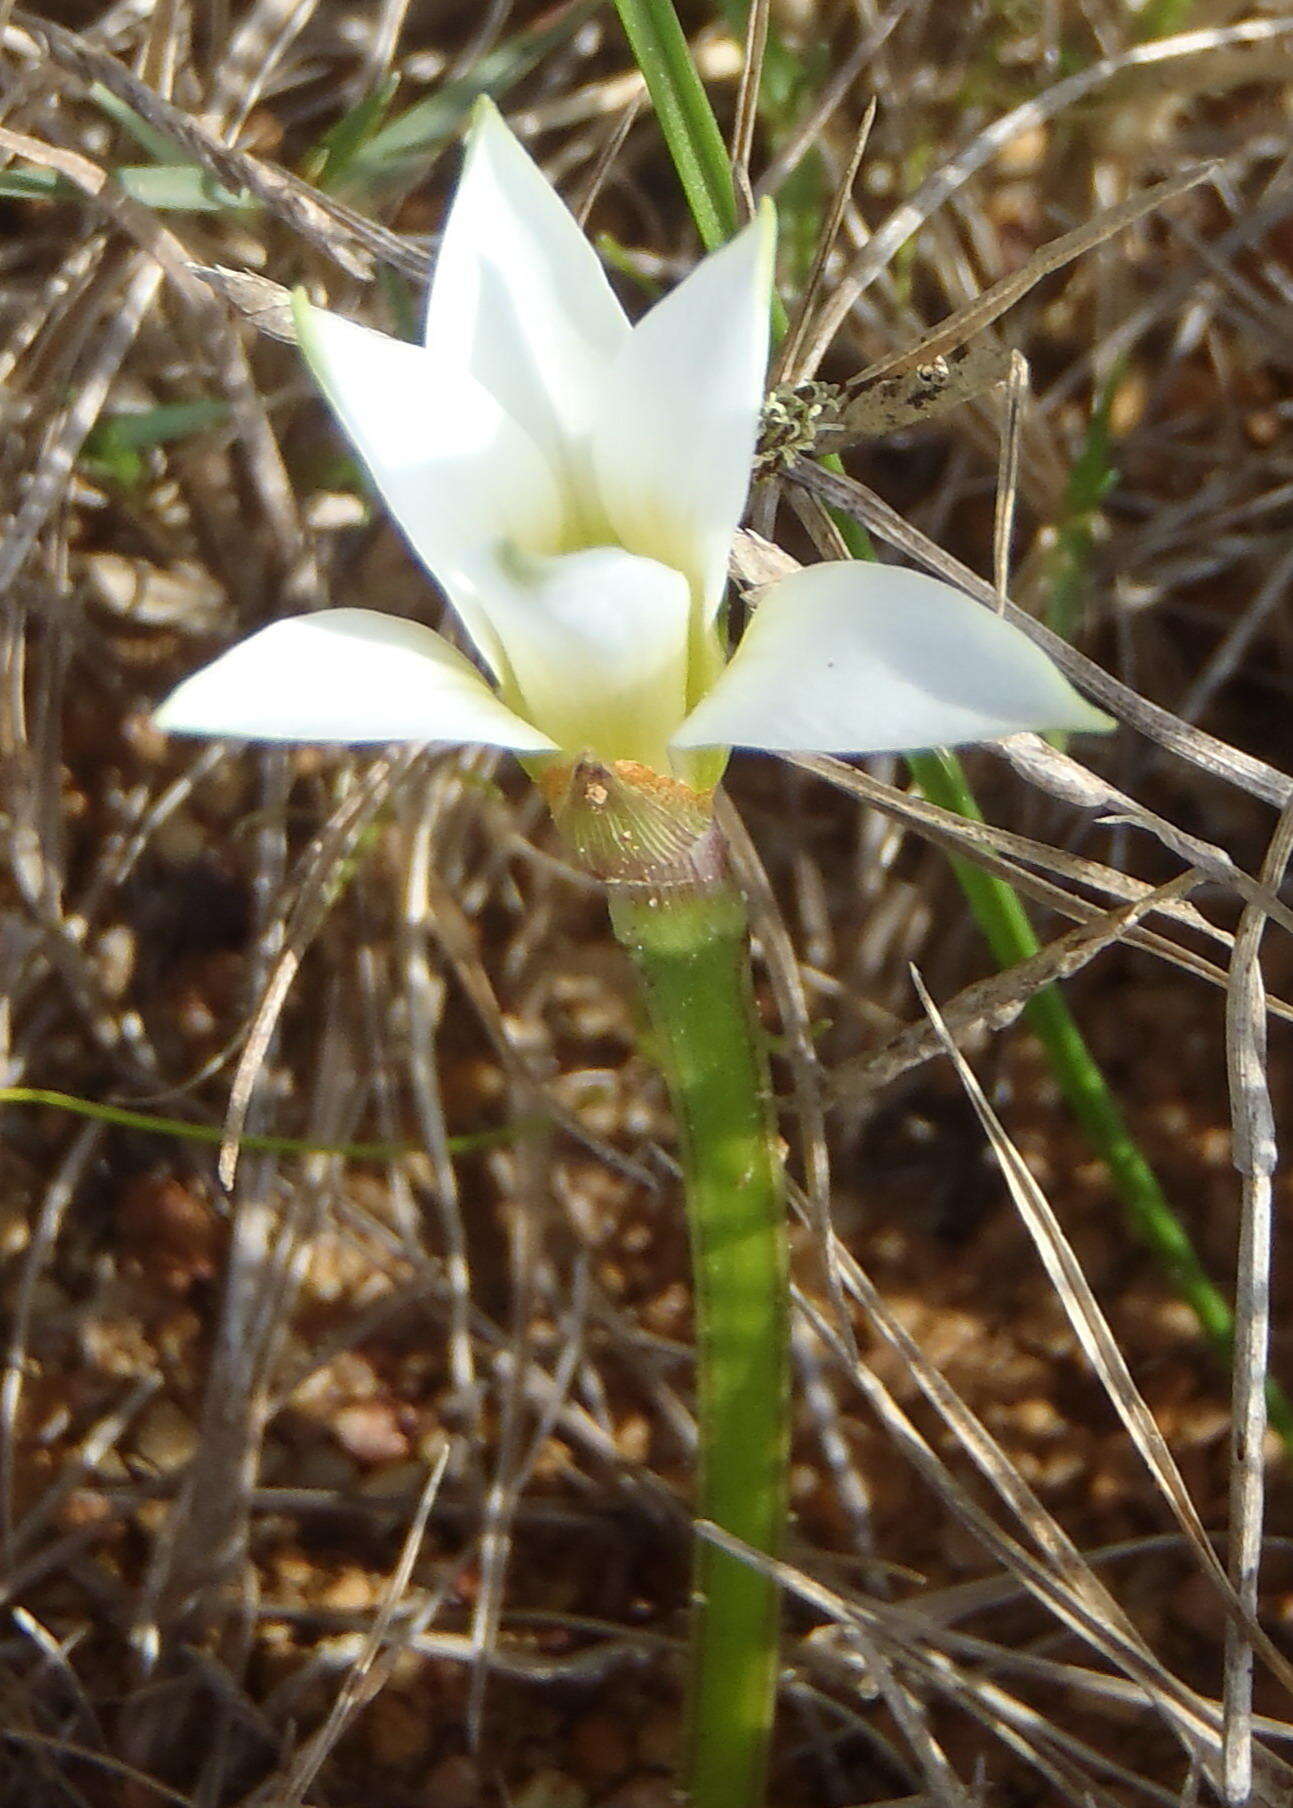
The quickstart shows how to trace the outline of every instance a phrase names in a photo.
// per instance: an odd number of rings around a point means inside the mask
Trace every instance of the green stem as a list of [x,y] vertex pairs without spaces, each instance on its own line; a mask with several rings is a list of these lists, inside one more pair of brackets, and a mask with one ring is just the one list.
[[[612,924],[641,976],[659,1062],[673,1097],[692,1245],[697,1327],[697,1411],[700,1455],[697,1512],[758,1550],[778,1553],[786,1514],[788,1449],[788,1256],[781,1165],[776,1151],[768,1070],[752,999],[743,902],[726,881],[707,889],[615,897]],[[762,1800],[778,1669],[778,1607],[775,1583],[757,1570],[701,1539],[694,1551],[695,1620],[686,1781],[691,1808],[748,1808]]]

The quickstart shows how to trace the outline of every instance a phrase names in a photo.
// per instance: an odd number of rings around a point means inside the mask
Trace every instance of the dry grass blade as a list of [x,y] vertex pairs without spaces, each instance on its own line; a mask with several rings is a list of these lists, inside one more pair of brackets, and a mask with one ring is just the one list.
[[[513,1301],[510,1346],[510,1377],[503,1394],[497,1453],[486,1497],[481,1534],[480,1587],[472,1618],[473,1659],[465,1722],[468,1743],[476,1748],[482,1739],[490,1658],[497,1644],[515,1516],[525,1478],[525,1390],[522,1378],[528,1365],[539,1292],[537,1271],[541,1256],[541,1231],[549,1204],[543,1145],[532,1141],[520,1143],[513,1160],[518,1196],[510,1215],[509,1255]],[[566,1389],[558,1380],[559,1398]]]
[[[810,150],[827,142],[827,127],[849,90],[874,60],[878,52],[911,9],[912,0],[896,0],[881,15],[840,64],[811,105],[804,119],[777,152],[756,186],[756,197],[770,195],[776,197]],[[872,113],[875,99],[867,102],[863,118]]]
[[647,93],[644,85],[634,91],[622,108],[612,131],[598,155],[589,175],[584,191],[574,212],[580,226],[585,227],[598,197],[617,161],[646,101]]
[[792,1324],[792,1354],[804,1412],[822,1452],[839,1505],[849,1527],[853,1549],[869,1558],[875,1558],[875,1534],[868,1486],[847,1436],[839,1399],[826,1370],[821,1342],[809,1325],[797,1317]]
[[[1135,901],[1147,897],[1153,889],[1147,882],[1133,878],[1113,867],[986,822],[973,821],[929,802],[922,795],[887,784],[833,756],[805,755],[791,757],[790,763],[827,781],[962,856],[993,870],[1010,870],[1012,883],[1031,865],[1116,899]],[[1205,936],[1229,951],[1234,939],[1201,914],[1197,908],[1169,887],[1158,905],[1166,917]],[[1069,914],[1077,915],[1082,899],[1066,898]],[[1084,909],[1079,920],[1093,920]]]
[[[219,1155],[219,1173],[223,1186],[232,1187],[239,1160],[239,1148],[258,1078],[281,1012],[307,947],[319,932],[338,897],[344,868],[369,826],[417,758],[416,749],[393,760],[379,760],[334,815],[305,857],[303,876],[288,919],[282,923],[282,947],[275,953],[247,1033],[243,1049],[230,1089],[225,1140]],[[269,945],[278,944],[278,933]]]
[[154,301],[162,279],[162,271],[153,261],[135,258],[126,271],[119,304],[78,376],[74,399],[50,424],[33,478],[0,543],[0,596],[9,592],[63,496],[84,443],[100,415],[112,385]]
[[1293,1665],[1281,1654],[1236,1596],[1165,1439],[1134,1382],[1120,1348],[1057,1218],[1023,1159],[1002,1126],[918,974],[912,974],[917,989],[989,1140],[1025,1225],[1083,1349],[1182,1532],[1202,1572],[1213,1581],[1227,1606],[1285,1687],[1293,1691]]
[[0,1531],[6,1569],[12,1561],[14,1529],[14,1459],[20,1396],[41,1273],[49,1262],[67,1210],[89,1163],[93,1160],[102,1136],[102,1126],[90,1122],[81,1128],[46,1191],[26,1256],[13,1308],[0,1383]]
[[1008,599],[1011,551],[1019,473],[1022,414],[1029,379],[1027,362],[1017,350],[1010,355],[1006,416],[1003,427],[996,496],[993,543],[993,569],[998,613],[1004,612]]
[[[1040,1558],[996,1525],[975,1497],[953,1478],[892,1396],[873,1367],[849,1360],[817,1309],[801,1298],[801,1309],[836,1354],[843,1372],[860,1389],[900,1450],[966,1528],[1054,1617],[1128,1677],[1179,1739],[1190,1757],[1216,1775],[1220,1771],[1221,1715],[1214,1704],[1190,1690],[1155,1657],[1136,1628],[997,1443],[900,1324],[850,1252],[841,1247],[839,1261],[846,1283],[878,1334],[900,1354],[905,1368],[991,1485],[1018,1518]],[[1263,1749],[1259,1769],[1271,1803],[1287,1801],[1293,1784],[1293,1768]],[[828,1592],[785,1565],[778,1573],[783,1584],[821,1607],[830,1599]],[[841,1618],[865,1610],[855,1599]]]
[[401,1647],[398,1642],[384,1662],[378,1660],[405,1597],[452,1452],[451,1442],[444,1440],[426,1478],[391,1578],[343,1685],[318,1731],[304,1744],[282,1785],[271,1784],[255,1798],[272,1804],[272,1808],[299,1808],[327,1757],[357,1712],[376,1694],[398,1660]]
[[1228,682],[1235,677],[1245,657],[1262,631],[1286,600],[1293,580],[1293,544],[1275,560],[1261,584],[1191,683],[1180,701],[1179,714],[1186,720],[1196,720]]
[[456,1167],[450,1151],[436,1056],[436,1037],[442,1005],[442,989],[433,973],[424,927],[431,917],[428,889],[439,800],[433,789],[423,800],[409,795],[409,804],[420,809],[407,835],[407,858],[398,936],[399,960],[410,1020],[406,1067],[422,1145],[431,1168],[434,1201],[445,1251],[445,1266],[452,1304],[449,1328],[449,1361],[456,1394],[473,1432],[479,1434],[482,1405],[470,1338],[471,1286],[466,1237]]
[[[910,346],[874,362],[850,381],[845,390],[851,392],[920,365],[927,365],[973,340],[1042,280],[1190,189],[1215,172],[1212,164],[1204,164],[1166,180],[1042,246],[1020,268],[989,287],[968,306],[948,317]],[[846,403],[843,420],[847,427],[850,419]]]
[[239,24],[215,68],[204,108],[203,123],[212,131],[237,137],[291,44],[312,21],[320,0],[257,0]]
[[230,269],[220,266],[195,265],[190,266],[193,275],[206,283],[235,309],[238,315],[267,337],[284,343],[295,344],[297,339],[290,289],[257,274]]
[[[1233,1161],[1241,1177],[1243,1194],[1235,1312],[1234,1398],[1232,1411],[1229,1575],[1237,1597],[1250,1619],[1256,1619],[1262,1542],[1266,1413],[1266,1380],[1270,1326],[1270,1283],[1273,1230],[1271,1177],[1277,1165],[1278,1150],[1266,1068],[1266,1011],[1259,952],[1267,915],[1259,905],[1247,905],[1236,936],[1226,1017],[1228,1074],[1233,1132]],[[1229,1808],[1243,1808],[1252,1795],[1252,1721],[1253,1649],[1244,1627],[1233,1621],[1227,1624],[1223,1787]],[[1282,815],[1262,868],[1263,885],[1278,892],[1293,851],[1293,809],[1291,805]]]
[[[1049,1548],[1043,1561],[997,1527],[971,1494],[948,1473],[872,1368],[857,1365],[850,1373],[902,1452],[967,1527],[1059,1621],[1135,1681],[1147,1706],[1169,1726],[1193,1761],[1214,1773],[1220,1745],[1219,1714],[1214,1705],[1185,1686],[1161,1664],[988,1435],[888,1316],[876,1295],[876,1327],[909,1352],[913,1374],[967,1445],[994,1486],[1026,1507],[1030,1527]],[[862,1627],[868,1633],[864,1650],[883,1649],[891,1661],[901,1656],[925,1680],[930,1676],[929,1635],[916,1609],[888,1606],[855,1592],[846,1597],[790,1562],[777,1562],[741,1546],[716,1527],[705,1526],[705,1536],[775,1576],[782,1587],[841,1626]],[[1259,1768],[1271,1802],[1284,1802],[1293,1783],[1293,1768],[1263,1748]],[[815,1309],[801,1298],[800,1305],[821,1334],[834,1343]],[[842,1251],[841,1261],[852,1282],[858,1278],[855,1263]]]
[[831,1232],[830,1169],[824,1121],[821,1073],[813,1043],[812,1020],[793,943],[771,885],[747,830],[727,798],[719,798],[718,817],[751,913],[751,925],[769,973],[789,1051],[802,1154],[820,1247],[826,1255],[828,1283],[844,1335],[851,1335],[838,1276],[830,1257],[835,1242]]
[[820,230],[808,274],[784,339],[774,354],[771,383],[794,383],[800,374],[801,355],[811,316],[825,281],[827,266],[838,239],[878,109],[878,101],[873,97],[867,107],[851,147],[849,156],[836,183],[833,197]]
[[803,1313],[833,1349],[849,1377],[894,1432],[898,1446],[965,1526],[998,1558],[1026,1591],[1041,1588],[1047,1602],[1065,1601],[1067,1617],[1088,1637],[1095,1628],[1108,1628],[1142,1657],[1148,1654],[1128,1619],[987,1429],[969,1409],[894,1314],[860,1264],[843,1245],[836,1254],[849,1292],[862,1308],[873,1330],[900,1358],[904,1374],[910,1376],[1014,1516],[1050,1570],[1043,1567],[994,1522],[973,1497],[963,1489],[902,1412],[871,1366],[847,1356],[837,1338],[827,1332],[816,1309],[802,1300]]
[[736,194],[747,218],[752,218],[755,206],[750,175],[750,161],[757,122],[760,91],[768,40],[770,0],[751,0],[748,10],[743,59],[730,150],[730,161]]
[[[900,1732],[924,1786],[923,1801],[944,1808],[974,1808],[975,1794],[959,1779],[929,1724],[927,1709],[914,1677],[895,1664],[894,1641],[884,1635],[890,1629],[864,1613],[841,1615],[841,1623],[848,1624],[871,1683],[882,1698]],[[782,1563],[744,1544],[710,1521],[697,1521],[697,1533],[785,1585],[792,1576],[798,1593],[820,1606],[812,1585],[791,1565]]]
[[122,1440],[156,1396],[163,1382],[159,1375],[149,1374],[140,1379],[116,1408],[95,1425],[81,1441],[74,1458],[40,1498],[25,1512],[12,1537],[4,1581],[0,1585],[0,1599],[18,1593],[21,1571],[15,1559],[23,1555],[51,1521],[57,1522],[62,1511],[74,1500],[79,1489],[96,1476]]
[[[193,1797],[170,1786],[141,1768],[68,1738],[42,1733],[31,1728],[7,1725],[4,1732],[5,1741],[21,1749],[26,1747],[41,1758],[71,1760],[84,1765],[92,1772],[101,1772],[123,1787],[136,1791],[143,1802],[157,1801],[173,1804],[175,1808],[198,1808]],[[41,1780],[49,1787],[57,1787],[67,1800],[66,1778],[51,1766]],[[72,1796],[74,1802],[83,1802],[85,1798]]]
[[808,370],[815,370],[853,306],[902,246],[957,190],[1015,139],[1054,118],[1128,71],[1239,46],[1266,47],[1293,32],[1293,22],[1283,19],[1245,21],[1240,24],[1190,32],[1144,44],[1102,58],[992,122],[921,184],[915,195],[896,209],[872,236],[819,318],[805,359]]
[[58,65],[88,84],[100,83],[135,111],[152,129],[173,140],[213,179],[235,193],[243,190],[356,278],[370,280],[374,259],[419,281],[426,279],[427,257],[402,238],[283,169],[226,144],[191,117],[133,76],[120,62],[55,23],[16,9],[14,16]]
[[1036,734],[1021,734],[997,744],[1001,755],[1019,774],[1068,805],[1097,813],[1105,823],[1124,823],[1145,830],[1173,854],[1214,881],[1231,888],[1285,928],[1293,932],[1293,909],[1283,904],[1273,890],[1241,870],[1222,848],[1184,831],[1158,813],[1153,812]]
[[[922,838],[1001,877],[1018,892],[1079,923],[1091,923],[1100,915],[1098,908],[1029,870],[1034,864],[1115,898],[1133,901],[1145,897],[1152,888],[1109,867],[985,823],[968,821],[914,794],[898,790],[831,756],[793,756],[790,762],[919,832]],[[1138,924],[1124,932],[1130,943],[1224,991],[1229,983],[1227,971],[1182,945]],[[1187,899],[1167,893],[1157,906],[1165,915],[1230,951],[1234,937],[1204,917]],[[1293,1021],[1293,1004],[1269,995],[1266,1004],[1271,1015]]]
[[1011,355],[995,338],[985,337],[944,357],[865,385],[849,401],[847,432],[826,420],[818,436],[825,450],[846,439],[872,439],[918,424],[927,424],[973,401],[1010,378]]
[[[1036,956],[969,986],[942,1009],[946,1027],[958,1038],[977,1031],[997,1032],[1015,1022],[1031,997],[1046,986],[1069,979],[1105,949],[1120,942],[1145,915],[1175,897],[1185,896],[1200,883],[1200,875],[1190,872],[1113,911],[1103,913],[1044,947]],[[929,1023],[910,1026],[874,1052],[842,1062],[832,1072],[830,1082],[832,1097],[852,1100],[873,1095],[915,1067],[941,1054],[944,1045],[938,1031]]]

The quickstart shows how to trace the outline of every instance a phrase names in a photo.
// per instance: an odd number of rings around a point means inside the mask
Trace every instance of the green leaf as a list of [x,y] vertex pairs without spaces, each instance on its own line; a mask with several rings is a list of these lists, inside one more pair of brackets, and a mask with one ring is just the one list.
[[345,181],[358,154],[380,128],[399,85],[400,75],[393,73],[375,89],[367,94],[330,127],[303,161],[302,172],[307,179],[327,190]]

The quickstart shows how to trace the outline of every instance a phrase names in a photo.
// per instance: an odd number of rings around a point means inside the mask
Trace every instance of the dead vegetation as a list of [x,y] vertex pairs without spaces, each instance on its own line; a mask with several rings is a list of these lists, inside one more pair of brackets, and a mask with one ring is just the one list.
[[[272,615],[361,598],[414,613],[438,606],[329,433],[283,330],[278,289],[297,282],[390,328],[410,318],[472,94],[494,91],[643,301],[696,255],[675,181],[610,7],[138,4],[7,14],[1,113],[4,683],[0,691],[4,1083],[185,1120],[202,1142],[26,1103],[5,1108],[0,1476],[5,1603],[0,1803],[647,1806],[669,1800],[686,1595],[690,1464],[688,1273],[662,1093],[636,1046],[632,996],[594,890],[565,864],[533,794],[480,752],[353,757],[166,743],[149,707],[210,651]],[[1293,571],[1293,23],[1284,12],[1179,5],[953,9],[824,0],[773,7],[759,117],[730,20],[697,6],[685,21],[752,190],[779,196],[792,322],[778,378],[849,380],[845,474],[790,456],[757,495],[735,562],[746,585],[834,540],[824,501],[854,512],[876,538],[1056,635],[1069,671],[1129,727],[1085,766],[1029,737],[972,761],[989,823],[966,823],[915,794],[895,762],[735,761],[731,831],[752,906],[796,1184],[799,1416],[777,1803],[1288,1802],[1292,1492],[1280,1442],[1260,1432],[1268,1313],[1274,1376],[1293,1378],[1293,1282],[1268,1253],[1292,1205],[1274,1134],[1289,1089],[1290,575]],[[1069,1119],[1019,1010],[1053,979],[1062,981],[1201,1261],[1239,1305],[1232,1373],[1127,1226],[1106,1174]],[[1047,946],[1001,976],[990,968],[950,873],[947,854],[1010,878]],[[1046,244],[1115,209],[1125,228],[1028,288],[1013,279]],[[1204,165],[1204,179],[1143,217],[1135,198]],[[838,242],[813,273],[813,245],[837,191]],[[844,191],[870,97],[880,102],[855,182]]]

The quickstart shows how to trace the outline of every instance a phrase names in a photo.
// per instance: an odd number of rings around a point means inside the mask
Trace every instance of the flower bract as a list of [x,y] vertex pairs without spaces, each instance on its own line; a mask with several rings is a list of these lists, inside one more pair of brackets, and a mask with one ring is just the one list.
[[478,667],[431,627],[364,608],[338,608],[273,622],[182,683],[156,716],[166,730],[268,740],[484,742],[532,759],[632,764],[701,789],[715,781],[730,746],[809,752],[875,753],[985,740],[1028,729],[1081,730],[1108,726],[1023,633],[950,586],[913,571],[860,562],[819,563],[768,588],[729,657],[721,617],[729,551],[746,502],[767,364],[775,227],[771,206],[632,325],[575,219],[488,102],[476,112],[462,176],[445,224],[420,345],[401,341],[297,298],[298,339],[319,386],[417,557],[443,588],[479,660]]

